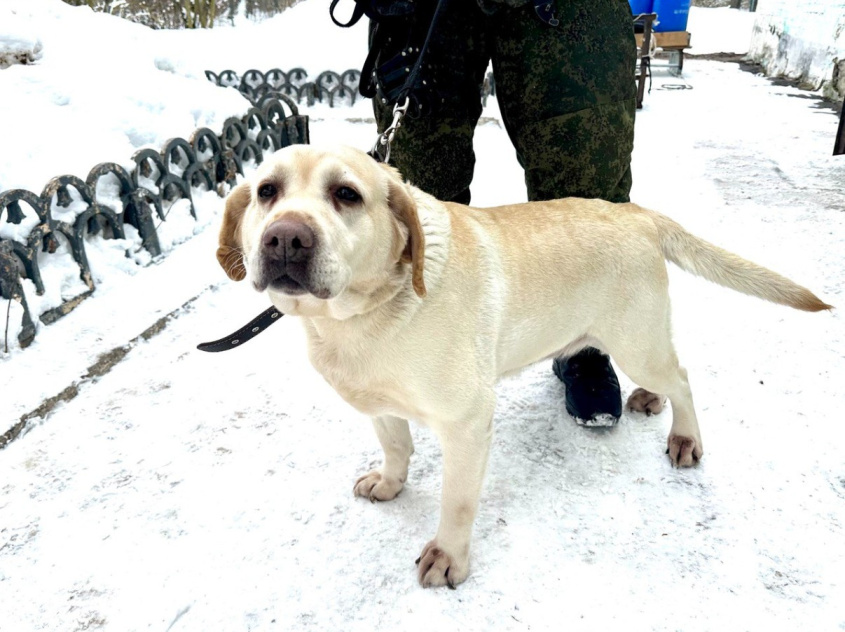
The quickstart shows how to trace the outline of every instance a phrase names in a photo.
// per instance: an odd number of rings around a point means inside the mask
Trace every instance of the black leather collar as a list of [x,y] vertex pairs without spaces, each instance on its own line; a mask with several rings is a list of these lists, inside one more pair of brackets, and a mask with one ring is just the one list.
[[228,350],[241,345],[254,337],[279,320],[284,314],[274,307],[270,307],[243,327],[230,335],[212,342],[202,343],[197,346],[197,349],[207,352],[219,352]]

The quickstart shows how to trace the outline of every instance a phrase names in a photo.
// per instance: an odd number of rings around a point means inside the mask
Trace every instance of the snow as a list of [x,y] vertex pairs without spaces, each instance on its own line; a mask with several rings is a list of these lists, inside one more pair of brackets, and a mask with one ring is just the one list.
[[[545,362],[500,384],[492,454],[474,533],[470,578],[456,590],[424,590],[416,584],[414,560],[435,531],[439,515],[440,449],[430,432],[413,427],[416,448],[407,486],[394,502],[373,504],[351,496],[353,481],[382,458],[369,422],[343,402],[309,366],[298,321],[288,317],[255,340],[227,354],[201,354],[194,345],[234,331],[267,306],[266,298],[227,280],[213,258],[222,200],[198,195],[198,219],[172,227],[166,255],[141,268],[122,256],[124,244],[91,243],[96,292],[68,316],[39,330],[32,347],[0,355],[0,431],[10,427],[44,400],[75,384],[80,394],[38,419],[0,454],[0,630],[340,630],[443,629],[820,630],[845,629],[842,565],[845,561],[845,465],[842,459],[845,352],[841,314],[803,314],[738,295],[670,269],[676,345],[693,385],[706,453],[696,469],[673,471],[663,453],[670,413],[648,418],[627,413],[613,430],[578,428],[563,410],[563,388]],[[206,84],[202,69],[292,67],[344,70],[363,61],[365,30],[341,31],[328,20],[326,3],[304,2],[276,19],[205,32],[155,32],[52,0],[0,2],[0,47],[42,45],[38,63],[0,69],[0,189],[23,186],[38,192],[50,177],[67,172],[84,177],[92,165],[109,159],[125,164],[136,149],[241,115],[248,105],[237,93]],[[677,219],[699,235],[796,279],[835,305],[842,305],[845,286],[845,158],[830,156],[838,119],[807,94],[719,62],[687,59],[682,78],[658,69],[637,119],[633,199]],[[478,160],[473,203],[483,206],[524,200],[521,174],[492,100],[475,135]],[[690,22],[696,52],[744,52],[751,28],[744,12],[692,8]],[[368,103],[345,109],[307,108],[314,143],[337,141],[368,149],[375,137]],[[127,344],[127,356],[102,377],[84,377],[100,355]],[[138,336],[162,318],[167,326],[148,339]],[[621,375],[624,396],[635,386]]]
[[781,0],[769,0],[762,4],[756,18],[749,48],[749,56],[762,65],[770,76],[783,76],[824,91],[834,100],[842,101],[845,96],[845,83],[842,76],[845,65],[845,0],[818,0],[802,3],[800,7],[794,3]]
[[[0,155],[0,190],[23,188],[39,193],[51,177],[68,173],[85,178],[92,167],[101,162],[115,162],[127,168],[134,166],[130,159],[135,150],[149,146],[159,149],[172,136],[188,137],[196,127],[209,127],[219,132],[226,117],[243,115],[250,105],[236,90],[215,87],[201,74],[190,77],[181,76],[168,69],[175,65],[168,57],[171,52],[160,43],[162,33],[105,14],[92,12],[88,7],[72,7],[56,1],[5,0],[0,3],[0,35],[19,24],[26,41],[37,24],[40,61],[32,66],[15,64],[3,71],[0,118],[5,150]],[[18,49],[25,52],[31,49],[25,44]],[[9,49],[16,44],[13,37]]]
[[698,7],[691,7],[686,30],[691,33],[689,54],[697,55],[724,53],[735,53],[742,54],[748,51],[751,34],[756,17],[756,13],[731,9],[726,7],[705,9]]

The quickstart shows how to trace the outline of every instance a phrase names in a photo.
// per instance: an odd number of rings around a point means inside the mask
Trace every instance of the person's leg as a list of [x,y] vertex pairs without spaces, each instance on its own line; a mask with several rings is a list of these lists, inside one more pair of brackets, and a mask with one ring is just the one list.
[[[475,159],[472,145],[475,126],[481,113],[481,87],[489,59],[483,25],[483,15],[475,2],[461,0],[450,2],[437,24],[424,60],[428,67],[427,76],[434,80],[433,89],[424,95],[424,110],[419,113],[410,112],[404,119],[391,147],[391,161],[408,181],[441,200],[469,203]],[[374,97],[373,102],[379,130],[384,130],[392,121],[393,104],[384,104]],[[405,44],[400,34],[385,45],[379,58],[386,60],[399,53]],[[427,30],[434,3],[420,2],[417,17],[418,29]]]
[[[632,180],[630,166],[634,131],[636,50],[631,13],[627,0],[563,0],[556,2],[555,14],[561,23],[556,27],[547,26],[534,15],[530,7],[502,10],[491,18],[490,34],[496,89],[506,126],[524,170],[529,200],[570,197],[601,198],[614,202],[628,202]],[[622,413],[618,381],[607,356],[589,348],[570,358],[554,360],[553,369],[567,387],[567,410],[574,418],[593,423],[614,423]]]
[[635,82],[636,49],[630,8],[626,0],[559,0],[554,11],[561,23],[556,27],[547,26],[535,16],[530,6],[500,11],[492,17],[490,35],[497,94],[505,122],[520,163],[524,168],[529,200],[550,199],[572,196],[600,198],[615,202],[627,201],[631,184],[630,162],[633,145],[636,87]]

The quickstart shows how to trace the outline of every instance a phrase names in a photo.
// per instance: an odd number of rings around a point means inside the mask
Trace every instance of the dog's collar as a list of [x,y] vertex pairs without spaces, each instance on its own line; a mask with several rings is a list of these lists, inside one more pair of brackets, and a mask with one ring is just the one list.
[[239,346],[253,338],[266,329],[280,318],[284,314],[274,307],[270,307],[255,318],[246,325],[228,336],[212,342],[202,343],[197,346],[197,349],[207,352],[219,352],[228,350]]

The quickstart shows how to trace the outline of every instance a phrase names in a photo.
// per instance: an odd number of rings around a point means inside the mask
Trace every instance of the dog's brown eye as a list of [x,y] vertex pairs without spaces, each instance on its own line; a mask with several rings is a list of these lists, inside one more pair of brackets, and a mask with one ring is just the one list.
[[346,202],[353,203],[361,201],[361,197],[359,193],[350,187],[346,186],[340,186],[335,192],[335,196],[340,200]]
[[259,187],[258,192],[258,196],[262,199],[269,199],[275,196],[277,192],[277,188],[275,185],[267,183]]

